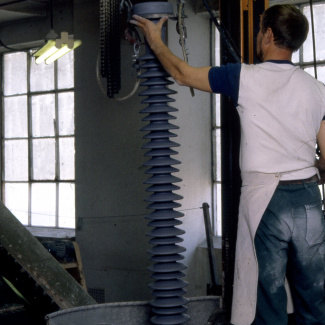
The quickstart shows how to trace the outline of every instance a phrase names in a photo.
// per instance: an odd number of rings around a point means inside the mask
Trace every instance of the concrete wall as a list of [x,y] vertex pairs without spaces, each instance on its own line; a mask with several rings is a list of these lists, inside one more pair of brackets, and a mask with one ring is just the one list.
[[[150,264],[146,251],[149,247],[145,233],[150,230],[144,217],[148,212],[144,200],[148,195],[142,182],[148,178],[142,165],[147,159],[143,156],[145,152],[141,147],[145,142],[140,128],[146,124],[140,120],[144,117],[138,112],[145,106],[140,103],[142,98],[136,95],[122,103],[107,97],[101,92],[96,80],[96,62],[99,49],[99,10],[97,1],[78,1],[74,7],[74,32],[76,37],[82,39],[83,45],[75,53],[76,157],[76,205],[78,222],[77,233],[77,240],[80,246],[88,288],[104,289],[106,302],[150,299],[150,291],[147,287],[150,280],[147,268]],[[178,108],[177,119],[174,123],[180,127],[174,140],[180,144],[179,153],[175,158],[181,160],[180,172],[174,175],[182,178],[181,189],[178,194],[184,196],[180,210],[185,213],[182,227],[185,231],[183,246],[187,247],[184,263],[188,265],[187,278],[189,282],[188,296],[206,295],[206,285],[209,281],[207,269],[199,266],[208,261],[203,261],[197,247],[205,240],[203,214],[200,208],[203,202],[208,202],[211,206],[211,118],[210,95],[197,91],[193,99],[188,89],[173,85],[178,92],[174,106]],[[190,1],[186,7],[188,35],[189,61],[196,66],[210,65],[210,23],[207,15],[194,13]],[[132,47],[123,39],[122,46],[122,96],[133,88],[136,73],[131,67]],[[174,21],[170,21],[168,31],[169,46],[177,55],[182,56]]]
[[[110,99],[101,91],[96,75],[97,60],[99,52],[99,1],[83,0],[74,0],[73,9],[66,5],[70,2],[59,2],[63,6],[55,11],[54,27],[57,33],[67,30],[84,43],[75,52],[75,118],[76,150],[76,208],[77,220],[76,239],[80,246],[86,280],[88,288],[104,290],[106,302],[145,300],[150,299],[150,274],[147,268],[150,264],[149,257],[146,251],[150,248],[146,234],[149,230],[145,216],[150,211],[146,209],[147,204],[144,200],[148,195],[143,181],[149,178],[142,165],[147,160],[141,147],[146,142],[142,137],[146,134],[139,130],[147,123],[142,121],[143,115],[138,113],[145,106],[140,103],[142,98],[137,95],[123,102]],[[196,91],[195,98],[191,96],[189,89],[173,85],[178,92],[174,106],[180,110],[174,115],[178,119],[172,122],[181,128],[175,131],[179,136],[173,140],[181,145],[175,158],[183,162],[178,167],[181,171],[174,176],[182,177],[181,190],[176,192],[183,196],[181,211],[185,214],[182,227],[186,232],[182,245],[187,249],[184,262],[188,266],[186,279],[190,282],[187,295],[192,297],[206,294],[206,286],[210,279],[207,264],[207,254],[203,254],[199,246],[206,239],[201,204],[206,201],[212,207],[211,160],[211,98],[209,94]],[[188,33],[189,62],[195,66],[210,65],[210,22],[207,14],[195,14],[193,10],[194,1],[186,1],[186,22]],[[22,23],[8,26],[1,29],[0,38],[4,43],[10,44],[21,43],[43,39],[49,30],[49,19],[44,19],[39,21]],[[122,40],[122,90],[119,96],[123,96],[132,89],[136,80],[136,72],[132,67],[132,48],[127,41]],[[169,47],[180,57],[182,54],[174,21],[170,21],[168,32]],[[172,0],[174,6],[176,10],[176,0]]]

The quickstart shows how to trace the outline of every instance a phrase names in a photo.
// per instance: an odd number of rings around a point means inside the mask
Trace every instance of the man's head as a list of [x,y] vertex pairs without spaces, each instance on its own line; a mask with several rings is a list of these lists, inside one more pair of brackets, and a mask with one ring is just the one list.
[[292,52],[297,51],[303,43],[307,37],[309,26],[307,18],[293,5],[275,5],[266,10],[261,17],[260,30],[257,36],[256,50],[258,58],[263,61],[269,57],[270,53],[270,45],[272,45],[275,49],[282,50],[282,54],[286,53],[288,57],[287,59],[291,59]]
[[300,10],[293,5],[276,5],[267,9],[262,16],[261,23],[261,31],[263,35],[269,27],[272,30],[274,38],[275,45],[281,48],[285,48],[294,52],[298,50],[306,39],[308,34],[309,26],[307,18],[302,14]]

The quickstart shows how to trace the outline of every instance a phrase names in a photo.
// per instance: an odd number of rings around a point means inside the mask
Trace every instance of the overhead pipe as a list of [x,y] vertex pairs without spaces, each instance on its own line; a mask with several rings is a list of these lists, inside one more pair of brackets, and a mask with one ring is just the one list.
[[[141,63],[140,68],[147,70],[138,77],[144,80],[140,85],[148,87],[138,95],[147,97],[141,103],[149,105],[139,113],[148,114],[143,120],[150,123],[141,129],[148,132],[143,138],[150,140],[142,148],[148,150],[145,155],[150,159],[143,164],[149,168],[145,173],[153,175],[143,183],[150,185],[146,190],[152,194],[144,200],[149,203],[147,208],[153,211],[146,218],[150,220],[148,226],[153,228],[147,235],[151,238],[149,242],[153,246],[149,251],[150,259],[153,263],[149,268],[153,281],[150,285],[154,299],[150,301],[152,308],[153,315],[151,319],[152,324],[160,324],[179,325],[187,322],[191,318],[186,314],[188,299],[182,296],[186,293],[187,282],[181,279],[185,276],[186,266],[179,261],[184,259],[183,253],[186,249],[178,244],[184,241],[180,236],[186,232],[176,227],[183,223],[178,219],[185,215],[175,209],[182,205],[176,202],[183,197],[173,192],[181,188],[174,184],[183,181],[172,174],[179,171],[175,166],[181,162],[171,157],[178,153],[171,148],[179,147],[179,144],[169,139],[178,136],[170,131],[179,128],[168,121],[177,119],[168,113],[179,111],[168,104],[176,100],[168,96],[178,93],[167,87],[175,82],[168,80],[169,76],[146,43],[146,53],[138,59]],[[133,13],[151,20],[156,23],[164,16],[174,17],[172,4],[165,2],[147,2],[134,5]],[[162,39],[165,41],[166,27],[162,28]]]

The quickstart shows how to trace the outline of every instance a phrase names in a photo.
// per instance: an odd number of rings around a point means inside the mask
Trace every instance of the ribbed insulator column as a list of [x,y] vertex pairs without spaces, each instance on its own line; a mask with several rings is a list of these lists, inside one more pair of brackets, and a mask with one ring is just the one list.
[[[178,201],[183,197],[173,192],[181,188],[174,183],[178,183],[182,180],[172,174],[180,170],[174,167],[181,162],[173,158],[178,152],[173,149],[180,145],[170,139],[178,136],[171,131],[179,128],[169,122],[177,118],[169,113],[179,111],[168,104],[176,101],[168,96],[177,93],[167,87],[174,82],[168,80],[168,75],[148,46],[146,46],[146,54],[139,59],[141,63],[141,69],[146,70],[138,77],[145,80],[140,84],[148,88],[141,92],[139,96],[147,96],[141,103],[149,105],[140,112],[147,115],[142,119],[149,123],[141,130],[149,132],[143,137],[149,141],[142,147],[147,150],[145,155],[150,159],[143,164],[148,167],[146,174],[152,175],[144,183],[150,185],[146,190],[152,194],[146,200],[149,204],[147,209],[154,210],[147,217],[150,221],[148,226],[154,228],[148,233],[152,247],[149,251],[153,265],[148,269],[152,272],[151,276],[154,281],[150,285],[154,298],[151,302],[153,314],[151,323],[161,325],[168,324],[173,325],[184,324],[189,320],[189,316],[185,314],[187,310],[187,299],[183,297],[186,291],[187,282],[182,279],[185,275],[186,266],[179,261],[184,259],[183,253],[186,249],[178,244],[184,240],[179,236],[184,234],[183,230],[176,227],[183,223],[178,219],[183,217],[183,213],[174,210],[182,205]],[[148,2],[133,6],[134,13],[156,21],[161,17],[167,14],[172,15],[172,5],[166,2]]]

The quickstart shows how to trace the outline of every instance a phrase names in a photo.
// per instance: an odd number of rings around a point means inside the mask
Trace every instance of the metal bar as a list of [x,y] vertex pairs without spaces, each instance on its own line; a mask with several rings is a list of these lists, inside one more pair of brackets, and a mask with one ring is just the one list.
[[217,289],[218,282],[217,279],[217,264],[214,250],[213,237],[209,210],[209,206],[208,203],[203,203],[202,207],[204,216],[205,227],[206,233],[206,237],[208,249],[209,262],[211,278],[212,285],[211,286],[211,293],[214,294],[218,294]]
[[[45,295],[41,294],[35,301],[41,303],[48,296],[58,308],[68,308],[86,305],[97,304],[83,289],[76,281],[46,249],[18,220],[1,202],[0,204],[0,235],[1,251],[5,250],[8,253],[2,254],[2,258],[8,257],[12,258],[14,265],[21,269],[17,274],[6,273],[6,278],[13,283],[20,292],[27,298],[30,294],[30,283],[34,283],[34,286],[41,288]],[[7,271],[8,265],[2,260],[0,267],[2,276]],[[27,301],[32,305],[35,303],[33,298]],[[43,308],[54,309],[49,304]],[[19,280],[26,274],[23,282]],[[29,290],[26,290],[26,285],[29,285]],[[40,310],[39,312],[45,312]]]
[[203,0],[204,4],[208,11],[215,25],[219,32],[223,42],[224,42],[229,52],[232,56],[236,63],[241,63],[241,58],[237,51],[234,48],[230,42],[229,37],[227,37],[225,29],[219,24],[216,18],[206,0]]

